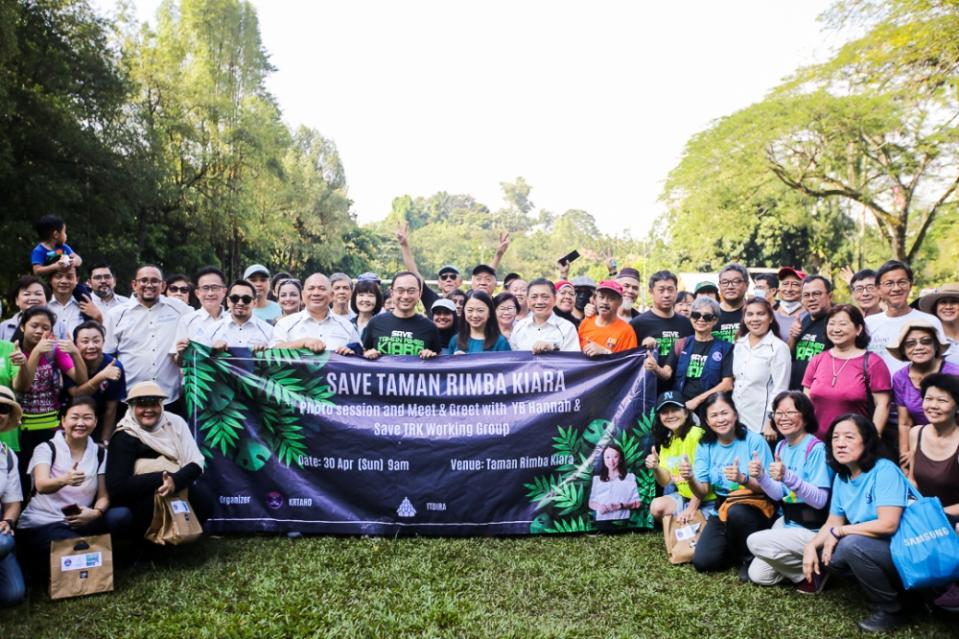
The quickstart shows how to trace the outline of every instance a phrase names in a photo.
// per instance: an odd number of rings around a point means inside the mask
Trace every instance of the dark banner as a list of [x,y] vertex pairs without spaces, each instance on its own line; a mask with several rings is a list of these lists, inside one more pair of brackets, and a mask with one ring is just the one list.
[[187,353],[184,374],[187,407],[207,468],[198,489],[208,493],[216,505],[207,532],[254,532],[258,531],[387,535],[404,534],[460,535],[570,533],[609,529],[644,529],[653,526],[648,507],[655,493],[653,474],[644,468],[656,391],[654,377],[644,372],[642,352],[591,359],[579,354],[484,353],[422,361],[414,357],[385,357],[373,362],[354,357],[275,349],[256,353],[241,349],[214,354],[195,343]]

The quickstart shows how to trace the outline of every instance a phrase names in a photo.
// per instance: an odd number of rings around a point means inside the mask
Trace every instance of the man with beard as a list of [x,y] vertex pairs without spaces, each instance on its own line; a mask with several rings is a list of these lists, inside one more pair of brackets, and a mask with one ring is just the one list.
[[93,265],[89,273],[88,284],[95,296],[93,300],[104,313],[129,302],[129,298],[115,293],[116,280],[110,265],[104,262]]
[[456,304],[451,300],[443,298],[435,300],[431,308],[432,320],[436,327],[439,335],[440,344],[443,347],[439,354],[444,355],[449,354],[448,347],[450,341],[457,333],[458,329],[456,319],[457,319]]
[[729,263],[719,272],[720,314],[716,327],[713,332],[715,337],[731,343],[735,343],[742,319],[742,311],[750,280],[748,272],[742,265],[735,263]]
[[639,311],[633,308],[639,296],[641,286],[639,273],[635,268],[627,267],[620,270],[614,279],[620,284],[623,289],[623,302],[619,311],[619,316],[627,321],[630,321],[639,315]]
[[810,360],[826,348],[826,314],[832,306],[832,286],[830,281],[821,275],[809,275],[803,280],[801,298],[805,311],[792,325],[787,343],[792,354],[792,366],[790,380],[790,389],[801,391],[803,377]]
[[638,344],[654,352],[654,357],[663,362],[679,339],[693,334],[692,326],[689,319],[676,314],[673,308],[677,293],[678,279],[671,271],[657,271],[650,277],[648,289],[651,295],[652,305],[650,310],[633,319],[630,323],[635,333]]
[[181,302],[162,295],[163,273],[159,267],[152,265],[143,265],[137,269],[132,286],[136,298],[129,304],[115,308],[107,314],[105,352],[122,361],[126,370],[128,386],[132,386],[142,381],[155,381],[166,395],[166,403],[171,404],[179,400],[181,387],[180,371],[169,352],[174,345],[179,319],[194,310]]
[[578,330],[579,339],[582,352],[590,357],[624,351],[637,347],[636,334],[628,323],[617,315],[622,302],[623,294],[622,286],[614,280],[605,280],[597,287],[594,298],[596,314],[582,321]]
[[53,273],[49,278],[52,291],[52,296],[47,305],[65,325],[68,331],[72,336],[72,331],[83,322],[89,319],[102,322],[103,318],[101,310],[93,303],[92,296],[83,291],[87,289],[84,285],[79,292],[80,302],[76,295],[78,284],[76,268],[72,266]]
[[382,355],[400,355],[417,356],[424,360],[438,356],[442,347],[436,326],[428,319],[416,313],[416,306],[420,299],[422,288],[421,280],[417,275],[409,271],[401,271],[394,276],[391,288],[394,307],[390,313],[382,313],[372,318],[366,328],[363,341],[364,357],[371,360],[377,359]]
[[221,350],[234,347],[245,347],[254,350],[262,350],[271,344],[274,326],[254,316],[253,305],[256,299],[256,290],[251,283],[244,280],[237,280],[231,285],[227,298],[230,313],[221,320],[213,331],[210,338],[214,349]]
[[319,273],[314,273],[303,282],[303,294],[304,310],[280,318],[274,326],[271,347],[275,348],[296,349],[305,348],[315,352],[330,350],[343,355],[352,355],[354,351],[351,345],[358,346],[360,339],[355,326],[347,320],[332,313],[330,307],[332,288],[329,278]]
[[803,306],[801,301],[802,281],[807,275],[803,272],[791,267],[783,267],[778,271],[779,289],[779,302],[775,307],[775,314],[779,329],[779,337],[788,342],[791,328],[803,311]]

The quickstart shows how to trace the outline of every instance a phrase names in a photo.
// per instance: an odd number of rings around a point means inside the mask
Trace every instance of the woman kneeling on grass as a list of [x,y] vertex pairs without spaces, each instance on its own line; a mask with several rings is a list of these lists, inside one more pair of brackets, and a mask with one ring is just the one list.
[[746,542],[750,534],[770,527],[775,510],[763,494],[762,489],[757,480],[748,476],[750,461],[756,459],[766,468],[773,460],[769,446],[760,434],[750,430],[740,421],[730,393],[717,391],[705,399],[702,407],[708,426],[697,449],[693,471],[689,484],[693,494],[704,500],[713,490],[716,495],[719,512],[723,512],[723,503],[733,492],[748,489],[753,496],[748,503],[729,503],[724,522],[719,515],[709,518],[694,552],[693,565],[700,572],[726,569],[730,565],[739,567],[741,580],[748,581],[748,570],[752,557]]
[[880,457],[881,445],[880,437],[872,421],[859,414],[846,414],[836,419],[829,428],[827,436],[827,461],[836,473],[832,493],[829,517],[817,535],[804,548],[803,571],[807,580],[812,580],[823,571],[821,564],[838,574],[853,574],[870,601],[873,614],[858,623],[860,629],[870,632],[889,632],[904,623],[900,594],[901,583],[891,557],[890,540],[898,528],[909,494],[908,480],[896,464]]
[[696,451],[704,432],[703,428],[695,425],[691,414],[686,408],[680,395],[673,391],[666,391],[658,397],[653,433],[655,445],[645,461],[646,467],[654,472],[657,483],[664,488],[664,495],[653,500],[649,510],[657,522],[668,516],[675,517],[679,523],[686,523],[700,510],[706,518],[716,515],[715,495],[711,492],[702,500],[691,492],[688,481],[692,476],[692,465],[696,457]]
[[127,508],[111,508],[104,477],[105,467],[104,450],[90,437],[97,424],[95,400],[88,396],[78,396],[61,410],[61,426],[52,439],[37,446],[29,463],[28,471],[32,476],[35,492],[20,518],[18,530],[33,566],[38,569],[49,564],[50,545],[51,541],[105,533],[123,534],[129,527],[132,515]]
[[[153,518],[155,493],[166,497],[188,488],[202,475],[204,460],[186,423],[180,416],[163,411],[163,401],[167,396],[155,382],[140,382],[131,389],[128,396],[129,409],[110,440],[106,479],[107,486],[114,502],[129,508],[133,514],[132,536],[142,538]],[[190,490],[189,499],[198,519],[203,523],[211,509],[204,498],[198,493]]]
[[770,498],[781,505],[783,516],[776,520],[772,529],[753,533],[746,541],[755,558],[749,568],[750,581],[762,585],[774,585],[786,579],[795,584],[801,584],[797,590],[804,594],[819,594],[825,580],[820,577],[810,582],[804,581],[802,565],[804,546],[813,539],[828,515],[827,504],[834,474],[826,463],[825,446],[814,434],[818,429],[813,406],[808,397],[797,391],[784,391],[774,399],[771,426],[783,438],[775,449],[775,461],[767,468],[757,461],[750,462],[750,476],[756,479]]

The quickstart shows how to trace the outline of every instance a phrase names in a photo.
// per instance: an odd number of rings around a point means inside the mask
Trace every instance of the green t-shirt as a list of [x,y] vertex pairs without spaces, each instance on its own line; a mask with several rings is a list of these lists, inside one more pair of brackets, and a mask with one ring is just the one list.
[[[0,340],[0,386],[4,386],[13,390],[13,382],[18,372],[18,367],[13,364],[10,357],[14,351],[14,344],[8,341]],[[0,434],[0,442],[7,444],[14,452],[19,452],[19,428],[14,428]]]
[[[659,452],[660,460],[660,465],[670,473],[680,495],[687,499],[691,499],[693,495],[687,481],[679,476],[679,467],[683,460],[683,455],[687,455],[691,466],[695,463],[695,457],[698,445],[705,431],[700,426],[693,426],[683,440],[673,436],[669,447],[661,447]],[[702,502],[715,501],[715,494],[711,491]]]

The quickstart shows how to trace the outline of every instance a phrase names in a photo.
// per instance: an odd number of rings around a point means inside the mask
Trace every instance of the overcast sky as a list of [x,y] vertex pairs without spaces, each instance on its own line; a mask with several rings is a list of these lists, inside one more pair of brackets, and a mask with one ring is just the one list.
[[[494,209],[502,205],[499,183],[522,175],[531,186],[534,205],[557,212],[577,207],[591,213],[605,232],[645,234],[661,208],[657,201],[667,174],[677,162],[688,138],[712,120],[755,102],[797,67],[822,59],[836,41],[822,32],[816,17],[831,3],[824,0],[757,0],[638,2],[497,1],[395,1],[255,0],[263,42],[277,71],[267,81],[289,125],[308,124],[336,142],[345,166],[350,196],[360,223],[385,218],[396,195],[428,196],[438,191],[468,193]],[[134,0],[141,19],[152,21],[160,0]],[[113,0],[93,0],[96,6],[112,8]]]

